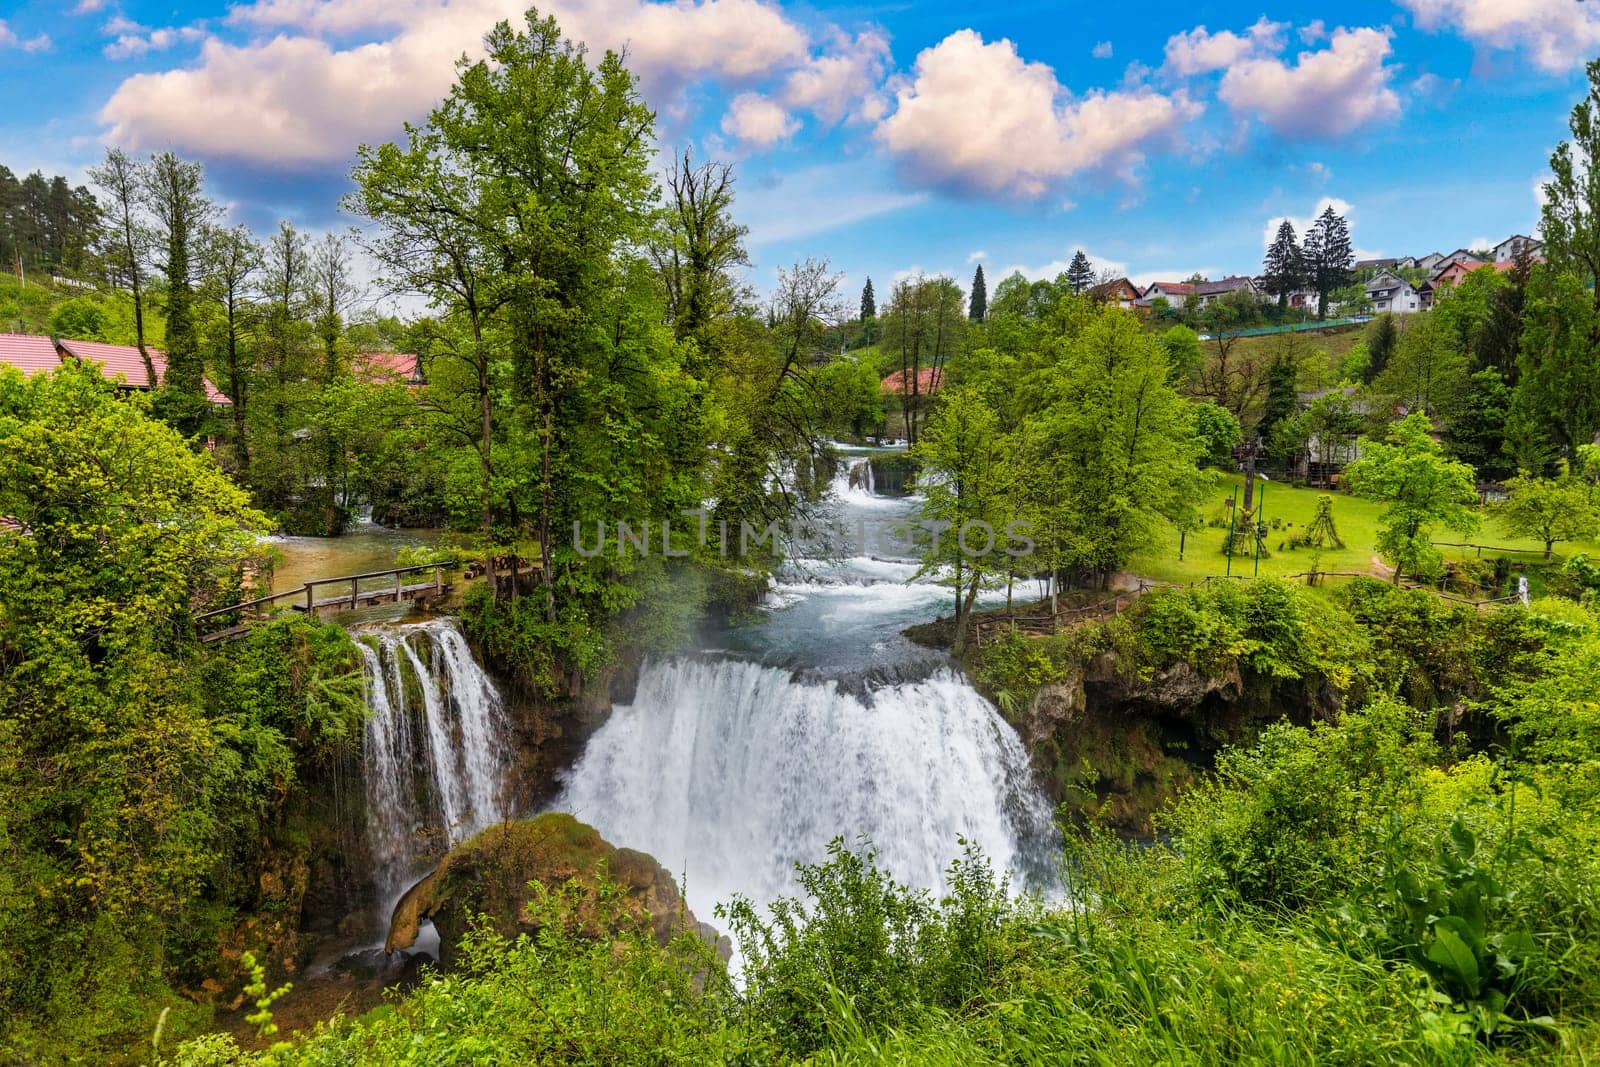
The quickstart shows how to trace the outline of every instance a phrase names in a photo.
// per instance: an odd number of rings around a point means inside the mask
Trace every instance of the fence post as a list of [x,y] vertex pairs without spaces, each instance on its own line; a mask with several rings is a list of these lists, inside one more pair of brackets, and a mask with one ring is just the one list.
[[358,588],[359,578],[351,577],[351,608],[355,609],[359,603]]
[[403,587],[403,573],[398,571],[395,573],[395,600],[397,604],[402,601]]

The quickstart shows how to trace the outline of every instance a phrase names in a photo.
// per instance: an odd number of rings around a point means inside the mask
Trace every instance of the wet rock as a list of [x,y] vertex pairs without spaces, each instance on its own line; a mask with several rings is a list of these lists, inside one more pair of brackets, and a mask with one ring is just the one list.
[[385,949],[390,952],[409,948],[416,940],[421,923],[431,918],[439,934],[441,963],[450,966],[461,939],[476,916],[484,915],[495,930],[507,938],[538,930],[526,907],[535,894],[530,882],[554,890],[575,883],[579,891],[578,919],[594,915],[595,892],[602,868],[610,882],[623,891],[622,905],[625,916],[645,922],[662,945],[687,929],[714,945],[725,960],[732,953],[729,941],[689,912],[671,874],[646,853],[610,845],[595,829],[564,813],[549,813],[533,819],[507,822],[493,826],[451,850],[434,870],[405,893],[394,909]]

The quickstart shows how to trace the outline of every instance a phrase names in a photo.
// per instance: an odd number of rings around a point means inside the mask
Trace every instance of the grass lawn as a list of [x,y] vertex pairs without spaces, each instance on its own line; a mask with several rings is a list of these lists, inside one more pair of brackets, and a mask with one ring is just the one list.
[[[1287,576],[1312,570],[1372,572],[1381,503],[1334,492],[1333,516],[1338,531],[1346,546],[1343,550],[1289,549],[1288,538],[1311,522],[1320,490],[1294,488],[1280,483],[1257,481],[1257,507],[1265,521],[1282,520],[1281,529],[1269,529],[1264,544],[1271,557],[1260,560],[1259,573],[1264,576]],[[1187,536],[1183,560],[1178,559],[1179,536],[1173,531],[1162,549],[1136,557],[1129,565],[1130,572],[1154,580],[1184,583],[1226,573],[1228,562],[1222,550],[1227,530],[1208,527]],[[1541,562],[1542,544],[1505,533],[1492,513],[1487,513],[1477,533],[1464,537],[1447,530],[1435,530],[1435,540],[1469,542],[1519,551],[1509,554],[1513,562]],[[1243,475],[1232,474],[1222,477],[1201,506],[1202,517],[1209,520],[1239,486],[1242,501]],[[1600,547],[1593,542],[1557,543],[1556,558],[1581,552],[1600,556]],[[1234,558],[1231,573],[1249,575],[1256,572],[1254,559]],[[1477,557],[1475,549],[1443,548],[1446,560]],[[1484,559],[1509,553],[1483,551]]]

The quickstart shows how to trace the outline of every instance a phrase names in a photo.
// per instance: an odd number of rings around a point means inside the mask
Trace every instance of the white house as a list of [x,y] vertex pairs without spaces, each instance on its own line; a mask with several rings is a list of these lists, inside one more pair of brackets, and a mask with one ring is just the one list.
[[1245,276],[1233,276],[1217,281],[1200,282],[1192,287],[1200,307],[1204,307],[1213,301],[1235,292],[1244,292],[1256,299],[1262,299],[1263,293],[1252,278]]
[[1425,270],[1432,271],[1442,264],[1445,258],[1444,256],[1437,252],[1433,252],[1421,257],[1417,257],[1411,265]]
[[1141,306],[1151,306],[1156,298],[1165,298],[1172,307],[1179,308],[1183,306],[1187,298],[1195,292],[1196,286],[1190,283],[1156,281],[1147,287],[1137,302]]
[[1497,262],[1515,259],[1524,254],[1533,255],[1542,249],[1543,245],[1541,241],[1526,235],[1517,234],[1510,237],[1495,246],[1493,259]]
[[1412,313],[1421,310],[1421,294],[1404,279],[1389,271],[1382,271],[1365,285],[1365,292],[1376,312]]

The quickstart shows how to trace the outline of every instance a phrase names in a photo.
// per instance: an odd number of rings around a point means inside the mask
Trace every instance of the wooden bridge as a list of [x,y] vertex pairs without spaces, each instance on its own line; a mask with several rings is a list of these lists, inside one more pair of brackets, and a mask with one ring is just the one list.
[[[195,616],[195,623],[202,629],[201,642],[210,643],[237,636],[283,607],[324,618],[336,613],[374,605],[420,600],[444,600],[454,587],[448,573],[458,568],[454,563],[432,563],[310,581],[299,587],[205,612]],[[222,628],[206,631],[207,622],[223,623]]]

